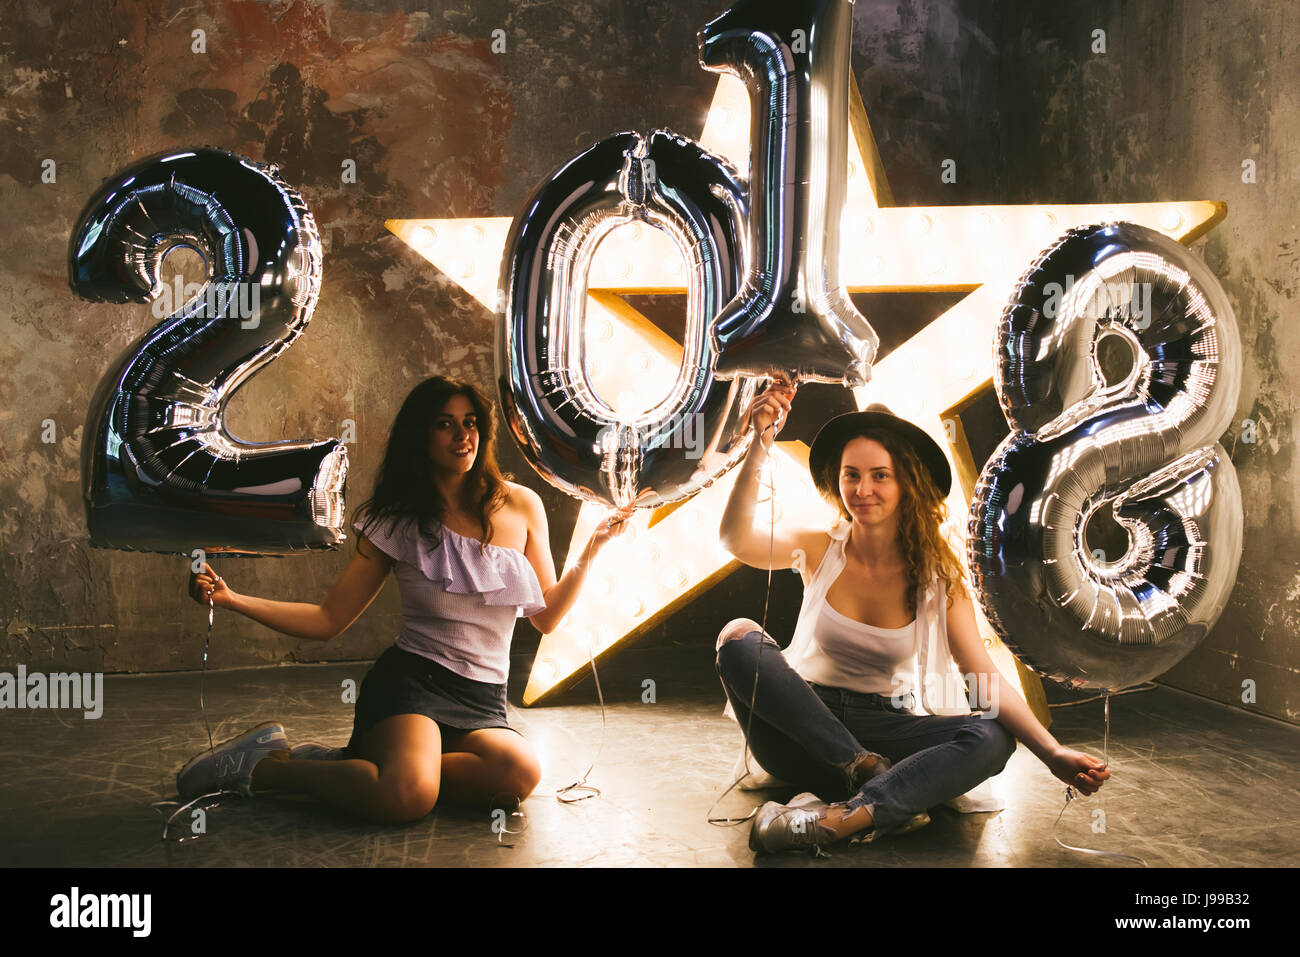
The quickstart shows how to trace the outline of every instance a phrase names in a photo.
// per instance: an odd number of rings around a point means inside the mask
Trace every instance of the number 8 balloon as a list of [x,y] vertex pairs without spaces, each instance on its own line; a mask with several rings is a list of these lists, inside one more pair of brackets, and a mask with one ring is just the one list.
[[[847,171],[849,50],[851,46],[852,0],[741,0],[700,33],[700,60],[707,69],[736,73],[752,93],[751,176],[746,184],[727,161],[668,131],[657,131],[646,141],[633,132],[612,136],[555,170],[526,203],[507,240],[502,279],[504,318],[497,329],[497,380],[505,418],[528,460],[547,480],[571,494],[605,504],[654,506],[691,496],[735,463],[749,441],[743,414],[761,376],[864,384],[879,341],[838,280],[838,237]],[[599,243],[615,226],[637,219],[664,230],[675,240],[691,270],[683,362],[665,400],[637,417],[621,417],[591,388],[584,359],[586,274]],[[689,428],[704,436],[704,454],[679,434]]]
[[[995,344],[995,387],[1012,432],[986,464],[976,487],[969,525],[967,557],[987,617],[1009,647],[1033,670],[1070,686],[1113,691],[1156,677],[1184,657],[1216,622],[1233,588],[1242,550],[1242,506],[1236,472],[1217,438],[1230,426],[1242,377],[1239,338],[1231,304],[1208,268],[1178,242],[1149,229],[1125,222],[1070,230],[1028,269],[1001,318]],[[1125,554],[1109,561],[1087,547],[1088,522],[1108,503],[1129,539]],[[1102,375],[1097,346],[1112,335],[1128,344],[1135,362],[1121,381],[1109,382]]]
[[165,292],[159,274],[166,254],[183,245],[203,256],[209,278],[198,294],[137,340],[105,374],[90,405],[82,445],[83,489],[92,546],[186,554],[199,547],[208,552],[275,554],[332,546],[343,540],[343,490],[348,464],[346,446],[335,440],[248,444],[226,432],[223,412],[235,391],[295,341],[311,319],[321,284],[321,249],[315,223],[300,196],[270,167],[207,148],[173,151],[148,158],[115,175],[90,199],[70,237],[69,285],[81,298],[114,302],[150,302]]

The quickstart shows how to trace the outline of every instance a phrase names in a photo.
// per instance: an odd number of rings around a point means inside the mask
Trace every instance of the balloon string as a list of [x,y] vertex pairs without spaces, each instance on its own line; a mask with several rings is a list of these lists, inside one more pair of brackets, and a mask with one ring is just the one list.
[[[1073,845],[1062,841],[1059,835],[1060,823],[1067,808],[1078,796],[1074,786],[1067,786],[1065,792],[1065,802],[1055,823],[1053,834],[1054,839],[1058,845],[1065,849],[1079,853],[1128,861],[1147,867],[1144,859],[1134,856]],[[1103,692],[1101,696],[1104,706],[1103,770],[1109,767],[1109,743],[1110,721],[1109,705],[1111,696],[1109,692]]]
[[522,808],[521,802],[517,796],[505,793],[494,795],[488,803],[490,813],[494,816],[498,810],[504,810],[508,806],[513,805],[513,810],[509,811],[509,816],[516,825],[518,829],[511,829],[503,823],[497,831],[498,837],[498,847],[512,848],[516,846],[515,842],[506,843],[505,835],[516,836],[527,832],[529,822]]
[[503,826],[498,832],[498,846],[508,848],[512,848],[516,846],[515,842],[506,843],[504,839],[504,835],[519,835],[524,833],[528,828],[527,818],[521,808],[517,808],[508,815],[512,818],[517,818],[518,829],[512,830]]
[[206,669],[211,638],[213,629],[214,611],[213,594],[209,593],[209,603],[208,628],[204,648],[201,672],[200,691],[200,708],[209,741],[209,754],[215,750],[211,731],[206,710],[204,696]]
[[[210,725],[206,711],[204,691],[207,665],[213,628],[215,607],[210,593],[209,602],[208,626],[204,646],[200,685],[200,708],[205,728],[209,741],[209,754],[215,750]],[[168,841],[168,831],[176,817],[186,810],[200,802],[215,798],[217,803],[226,792],[217,791],[202,795],[182,804],[166,818],[163,824],[162,841]],[[154,802],[151,806],[161,814],[163,808],[178,803],[171,801]],[[176,845],[197,839],[198,834],[175,840]]]
[[[600,685],[592,648],[588,646],[589,660],[601,708],[602,722],[602,736],[595,757],[586,771],[578,781],[556,791],[556,798],[560,803],[571,804],[599,796],[601,792],[598,788],[587,783],[588,778],[595,766],[603,749],[607,734],[607,719],[605,703]],[[571,791],[584,792],[575,797],[563,797]]]
[[1110,717],[1109,709],[1110,699],[1109,693],[1104,692],[1102,697],[1104,713],[1104,732],[1103,755],[1104,767],[1108,767],[1109,763],[1109,755],[1108,751],[1109,745]]
[[[203,809],[220,803],[225,796],[235,792],[225,791],[217,791],[201,795],[182,804],[164,820],[162,836],[163,841],[175,844],[181,844],[197,840],[200,835],[196,834],[169,842],[168,833],[169,829],[176,817],[186,810],[202,802],[208,802]],[[163,808],[178,803],[174,801],[161,801],[152,803],[151,807],[163,814]]]
[[[758,681],[766,635],[766,625],[771,589],[774,552],[775,502],[775,487],[773,462],[769,454],[765,467],[768,482],[766,488],[769,494],[769,552],[768,571],[761,627],[763,639],[760,639],[748,716],[744,737],[743,757],[744,772],[734,779],[716,800],[706,813],[707,822],[716,826],[734,827],[752,819],[759,809],[757,804],[744,817],[712,817],[713,811],[740,783],[752,773],[749,763],[750,752],[749,744],[754,716]],[[756,440],[761,441],[761,436]]]

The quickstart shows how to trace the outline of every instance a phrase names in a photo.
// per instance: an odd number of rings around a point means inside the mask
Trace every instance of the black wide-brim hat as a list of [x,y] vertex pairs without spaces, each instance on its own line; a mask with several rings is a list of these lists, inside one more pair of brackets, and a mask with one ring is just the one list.
[[952,474],[947,458],[937,443],[921,428],[895,415],[883,404],[875,403],[860,411],[847,413],[834,417],[822,427],[814,440],[809,453],[809,470],[816,485],[828,497],[839,498],[837,478],[842,451],[846,444],[866,429],[879,429],[891,433],[911,446],[937,486],[943,497],[947,498],[952,486]]

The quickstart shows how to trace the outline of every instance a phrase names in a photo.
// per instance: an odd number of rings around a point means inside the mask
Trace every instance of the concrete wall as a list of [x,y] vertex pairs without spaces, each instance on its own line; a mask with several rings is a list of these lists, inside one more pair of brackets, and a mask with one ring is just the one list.
[[[313,207],[325,245],[324,289],[309,332],[231,402],[230,430],[251,442],[338,434],[345,418],[357,422],[348,504],[366,498],[392,417],[409,387],[434,371],[491,384],[492,315],[383,228],[385,217],[509,216],[552,167],[609,132],[665,126],[698,137],[715,81],[697,66],[695,33],[723,3],[683,2],[549,4],[340,2],[107,3],[60,8],[8,0],[0,48],[0,183],[8,227],[0,236],[0,662],[0,666],[136,671],[198,667],[207,615],[184,594],[188,565],[182,558],[88,549],[79,490],[79,449],[86,404],[108,362],[153,323],[146,308],[81,303],[66,289],[67,235],[82,205],[103,178],[135,159],[178,144],[213,144],[278,165]],[[1296,22],[1286,3],[985,4],[859,0],[855,12],[854,67],[896,198],[901,204],[1226,198],[1230,219],[1200,245],[1239,310],[1248,368],[1238,417],[1256,420],[1260,442],[1235,446],[1250,532],[1239,587],[1218,629],[1168,680],[1227,701],[1239,701],[1241,677],[1259,681],[1259,711],[1296,719],[1297,523],[1291,453],[1297,335],[1282,317],[1296,287],[1292,199]],[[325,646],[296,642],[236,616],[219,616],[211,662],[215,667],[375,656],[399,625],[396,588],[390,585],[352,631]],[[286,559],[227,560],[217,566],[237,589],[284,600],[319,600],[349,559],[347,550]],[[643,642],[710,647],[719,623],[736,614],[760,615],[766,574],[746,569],[667,621]],[[507,443],[502,462],[547,499],[557,559],[564,554],[576,505],[538,480]],[[887,344],[946,306],[942,298],[918,296],[870,311]],[[842,390],[807,388],[785,437],[806,438],[844,402]],[[798,608],[795,575],[777,573],[769,623],[787,634]],[[940,184],[940,162],[958,159],[958,183]],[[1242,158],[1257,160],[1259,183],[1240,183]],[[1093,28],[1107,30],[1107,54],[1089,53]],[[535,648],[536,636],[521,622],[515,650]],[[357,183],[341,183],[340,163],[356,160]],[[57,181],[41,183],[41,160],[56,160]],[[192,30],[205,30],[207,53],[192,53]],[[43,420],[55,420],[57,442],[41,442]],[[506,52],[490,49],[496,29],[505,30]]]

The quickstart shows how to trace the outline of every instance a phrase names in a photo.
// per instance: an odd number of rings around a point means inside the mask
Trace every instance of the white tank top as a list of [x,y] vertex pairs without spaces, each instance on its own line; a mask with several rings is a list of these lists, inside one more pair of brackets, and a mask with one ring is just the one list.
[[843,615],[823,600],[812,634],[812,642],[807,655],[799,664],[798,673],[806,680],[823,686],[884,695],[904,694],[910,690],[910,669],[917,647],[917,624],[915,620],[904,627],[891,629],[867,625]]

